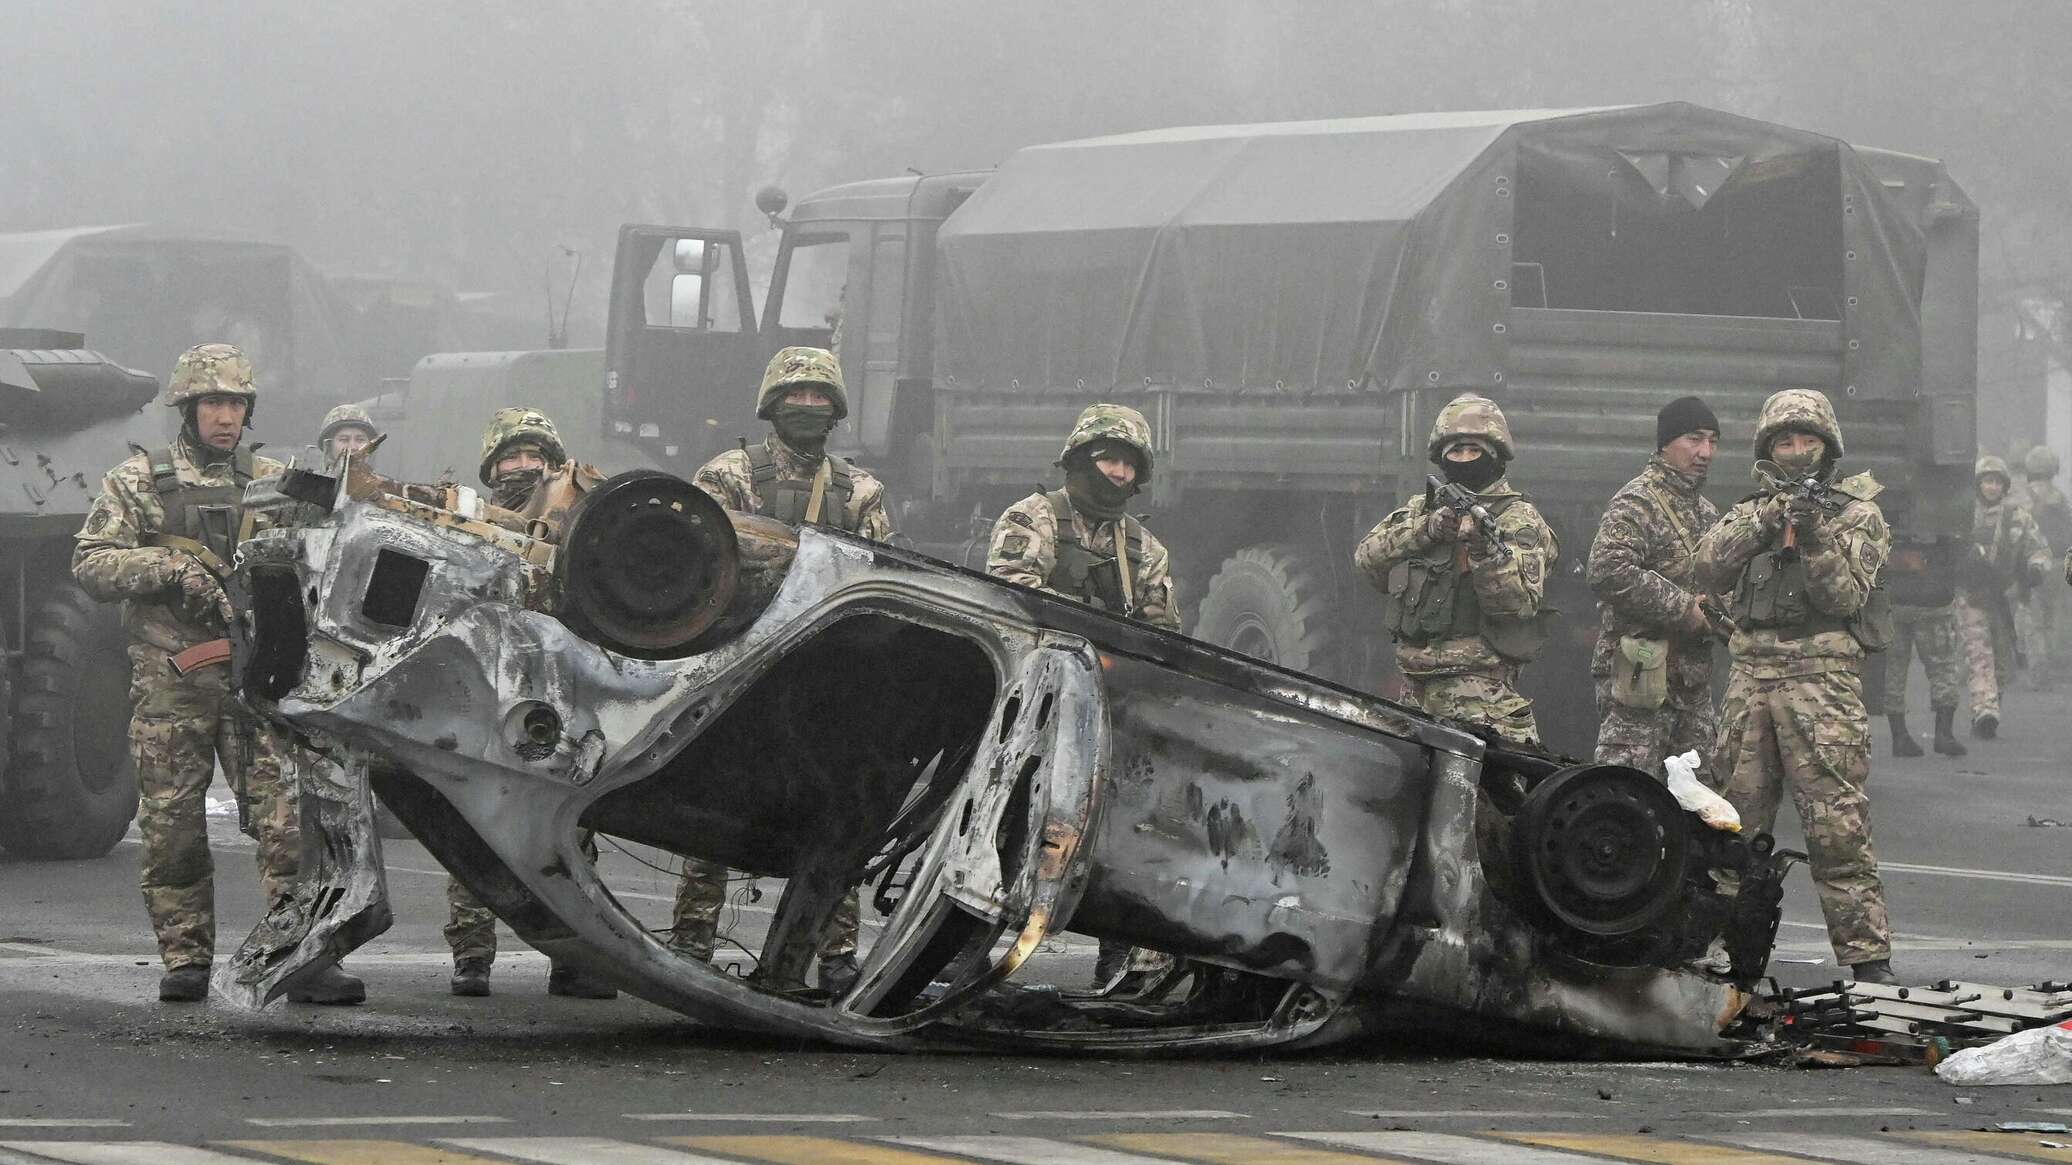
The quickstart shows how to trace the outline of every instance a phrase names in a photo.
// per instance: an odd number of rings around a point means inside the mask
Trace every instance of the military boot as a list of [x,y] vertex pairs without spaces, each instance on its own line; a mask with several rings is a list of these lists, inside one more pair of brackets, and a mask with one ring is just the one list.
[[197,1002],[205,999],[209,990],[210,967],[205,964],[189,964],[171,970],[162,975],[159,986],[159,1000],[169,1002]]
[[1887,714],[1890,727],[1892,752],[1895,757],[1919,757],[1924,755],[1924,750],[1910,734],[1903,713]]
[[491,963],[486,959],[470,957],[456,961],[450,983],[452,995],[470,997],[486,997],[491,994],[490,981]]
[[1127,965],[1130,949],[1129,944],[1101,938],[1094,968],[1092,987],[1097,990],[1104,988],[1116,979]]
[[591,999],[615,999],[619,993],[616,988],[584,973],[573,967],[550,963],[547,991],[552,995]]
[[1885,985],[1897,985],[1900,981],[1891,968],[1889,959],[1877,959],[1847,966],[1848,978],[1860,983],[1869,983]]
[[1978,714],[1973,719],[1970,731],[1974,738],[1991,740],[1996,738],[1999,719],[1997,714],[1990,712]]
[[669,931],[664,946],[673,953],[702,962],[710,963],[714,957],[716,944],[716,928],[701,926],[694,922],[690,922]]
[[1954,719],[1956,712],[1954,707],[1934,709],[1935,721],[1935,732],[1933,742],[1934,751],[1944,756],[1959,757],[1966,755],[1968,750],[1957,739],[1954,734]]
[[364,981],[347,973],[335,964],[323,969],[320,973],[288,991],[287,996],[290,1002],[323,1005],[349,1005],[364,1002],[366,995]]

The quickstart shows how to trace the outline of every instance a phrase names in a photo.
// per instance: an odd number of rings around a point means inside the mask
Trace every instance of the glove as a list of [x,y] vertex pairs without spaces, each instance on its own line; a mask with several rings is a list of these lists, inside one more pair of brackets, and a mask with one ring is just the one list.
[[1767,532],[1778,532],[1787,520],[1788,500],[1781,492],[1767,497],[1757,505],[1755,514],[1762,529]]
[[219,620],[226,628],[231,618],[230,604],[221,584],[200,562],[190,556],[183,556],[183,560],[177,569],[176,580],[179,607],[185,616],[194,622],[207,623]]
[[1786,515],[1801,543],[1817,542],[1823,513],[1816,507],[1808,506],[1787,506]]
[[1438,507],[1426,514],[1423,523],[1423,531],[1426,541],[1432,543],[1452,542],[1458,540],[1460,523],[1453,511],[1444,507]]

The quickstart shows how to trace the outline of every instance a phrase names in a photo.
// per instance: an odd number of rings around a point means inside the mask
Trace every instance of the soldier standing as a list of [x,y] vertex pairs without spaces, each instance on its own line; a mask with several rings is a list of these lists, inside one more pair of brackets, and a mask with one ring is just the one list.
[[1751,831],[1771,828],[1785,785],[1790,788],[1804,827],[1812,874],[1837,960],[1862,981],[1893,983],[1889,921],[1871,839],[1868,809],[1869,730],[1860,674],[1866,642],[1881,642],[1866,609],[1889,550],[1889,532],[1874,499],[1882,488],[1865,473],[1834,480],[1844,443],[1830,401],[1817,390],[1789,389],[1771,395],[1759,413],[1755,458],[1773,461],[1795,480],[1813,475],[1830,488],[1840,508],[1831,510],[1774,487],[1735,505],[1700,541],[1698,580],[1708,593],[1732,592],[1732,666],[1711,778]]
[[1430,489],[1384,518],[1358,545],[1354,562],[1386,597],[1386,622],[1411,699],[1429,713],[1486,727],[1511,745],[1538,748],[1539,736],[1530,701],[1516,690],[1520,668],[1535,657],[1546,638],[1542,608],[1546,581],[1558,557],[1558,542],[1537,509],[1510,485],[1506,471],[1514,452],[1506,419],[1493,400],[1464,393],[1439,411],[1428,444],[1428,456],[1449,482],[1467,489],[1495,522],[1498,538],[1487,537],[1478,521],[1435,501]]
[[[883,542],[893,534],[881,483],[869,472],[824,448],[830,431],[849,412],[845,386],[836,358],[828,349],[794,346],[778,351],[768,364],[756,396],[756,417],[770,421],[772,431],[761,443],[720,453],[700,468],[693,482],[727,509],[771,517],[793,527],[818,523]],[[676,896],[669,946],[702,962],[711,960],[717,940],[718,919],[725,900],[727,866],[709,860],[686,857]],[[860,906],[859,895],[853,888],[833,917],[818,951],[817,985],[835,995],[844,994],[861,973],[856,954]]]
[[1691,395],[1668,403],[1657,416],[1657,451],[1643,471],[1614,494],[1602,518],[1588,558],[1587,581],[1599,600],[1601,627],[1592,663],[1601,720],[1594,759],[1663,774],[1663,757],[1710,748],[1715,732],[1711,685],[1714,633],[1694,582],[1699,537],[1717,520],[1718,510],[1702,493],[1719,437],[1717,418],[1701,398]]
[[[551,418],[538,409],[511,406],[496,411],[484,433],[477,478],[491,490],[491,503],[514,512],[527,510],[548,473],[566,469],[568,457]],[[496,917],[463,883],[449,874],[447,889],[449,920],[443,932],[452,953],[454,969],[449,988],[454,995],[477,997],[490,995],[490,972],[497,952]],[[551,963],[546,990],[553,995],[594,999],[615,999],[618,990],[572,967]],[[592,833],[585,830],[580,837],[580,849],[594,866],[599,853]]]
[[1894,757],[1918,757],[1925,754],[1906,726],[1907,692],[1913,655],[1918,652],[1928,682],[1931,708],[1935,721],[1933,748],[1938,754],[1955,757],[1968,753],[1954,735],[1954,718],[1964,690],[1964,663],[1958,638],[1954,580],[1956,539],[1918,536],[1903,532],[1911,523],[1911,509],[1904,499],[1886,508],[1893,546],[1879,582],[1890,598],[1894,630],[1893,643],[1886,653],[1884,699]]
[[[1168,550],[1124,507],[1151,479],[1154,462],[1150,427],[1140,412],[1124,405],[1094,404],[1079,414],[1056,464],[1066,472],[1064,489],[1035,492],[1007,508],[993,526],[985,570],[994,577],[1048,592],[1176,632],[1181,624],[1170,575]],[[1102,939],[1094,972],[1096,986],[1109,984],[1121,974],[1152,976],[1170,966],[1170,956]]]
[[[2023,458],[2023,468],[2028,479],[2026,503],[2053,556],[2072,547],[2072,505],[2054,481],[2061,465],[2057,454],[2046,445],[2033,446]],[[2063,595],[2053,586],[2040,586],[2033,588],[2023,609],[2029,616],[2029,633],[2023,638],[2031,658],[2031,674],[2040,688],[2054,683],[2068,662],[2062,637],[2068,632]]]
[[[239,805],[240,828],[255,839],[262,887],[269,904],[288,894],[299,871],[300,847],[296,792],[284,775],[285,744],[275,729],[243,709],[230,690],[228,626],[233,615],[222,582],[239,545],[259,520],[243,508],[244,488],[253,478],[281,472],[282,465],[241,442],[256,398],[252,366],[238,348],[221,343],[196,346],[179,357],[162,401],[184,417],[179,436],[170,447],[138,452],[110,471],[78,537],[71,569],[80,585],[98,601],[123,603],[132,669],[131,747],[140,788],[141,887],[165,968],[158,994],[165,1001],[199,1001],[207,992],[215,938],[212,859],[208,843],[205,794],[219,758]],[[356,1003],[365,999],[364,984],[335,966],[288,993],[297,1002]]]
[[2011,683],[2020,664],[2010,591],[2016,586],[2033,587],[2045,582],[2052,557],[2030,512],[2006,498],[2011,479],[2003,459],[1986,455],[1975,463],[1974,552],[1965,556],[1957,605],[1958,627],[1968,666],[1972,716],[1971,735],[1983,739],[1995,738],[2001,718],[2000,692]]

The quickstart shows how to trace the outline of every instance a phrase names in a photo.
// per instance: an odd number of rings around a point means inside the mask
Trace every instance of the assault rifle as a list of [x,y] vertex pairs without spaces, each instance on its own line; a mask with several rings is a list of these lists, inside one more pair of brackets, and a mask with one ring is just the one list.
[[1458,515],[1472,518],[1486,541],[1499,559],[1508,561],[1512,556],[1512,552],[1495,518],[1473,493],[1457,483],[1446,482],[1436,475],[1427,475],[1427,504],[1435,502],[1444,506]]
[[[1790,509],[1795,511],[1816,510],[1830,514],[1838,513],[1852,500],[1812,474],[1796,478],[1773,460],[1758,460],[1753,465],[1751,473],[1753,480],[1767,491],[1785,495]],[[1786,549],[1794,549],[1797,543],[1795,522],[1786,521],[1783,544]]]

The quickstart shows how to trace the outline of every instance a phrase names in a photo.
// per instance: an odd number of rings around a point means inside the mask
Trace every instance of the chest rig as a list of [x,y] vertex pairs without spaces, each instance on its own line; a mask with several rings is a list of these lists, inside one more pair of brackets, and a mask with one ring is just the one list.
[[[1058,490],[1044,494],[1057,519],[1057,542],[1054,569],[1047,583],[1052,589],[1101,609],[1131,616],[1137,606],[1134,594],[1126,592],[1121,563],[1115,554],[1099,552],[1083,540],[1079,524],[1073,520],[1075,511],[1066,491]],[[1123,528],[1122,545],[1132,566],[1144,561],[1144,530],[1135,518],[1125,514],[1121,520]]]
[[[1384,625],[1393,641],[1421,647],[1440,640],[1463,638],[1484,634],[1486,621],[1470,579],[1465,547],[1459,542],[1436,542],[1421,553],[1397,562],[1390,568],[1385,595]],[[1515,495],[1486,503],[1490,514],[1500,517],[1516,499]]]
[[219,577],[227,575],[238,545],[251,534],[243,504],[245,488],[254,477],[254,455],[249,448],[239,447],[231,456],[232,483],[221,485],[197,485],[180,482],[172,449],[163,447],[148,452],[153,490],[166,514],[163,529],[145,539],[150,543],[191,553]]
[[776,459],[767,446],[758,444],[744,448],[751,462],[751,487],[763,514],[794,527],[810,522],[832,526],[853,533],[857,527],[850,515],[850,502],[855,491],[853,466],[840,456],[826,453],[821,464],[826,476],[821,492],[819,510],[814,512],[813,497],[821,472],[806,478],[784,478]]

